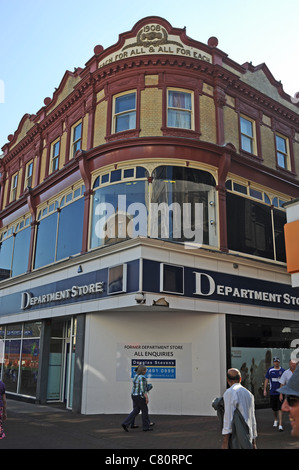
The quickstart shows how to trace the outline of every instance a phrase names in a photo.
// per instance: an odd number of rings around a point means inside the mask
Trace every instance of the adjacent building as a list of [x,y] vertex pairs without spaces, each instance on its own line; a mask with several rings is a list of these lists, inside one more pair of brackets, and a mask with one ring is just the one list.
[[286,261],[284,233],[287,205],[298,198],[299,138],[299,105],[274,78],[266,65],[238,64],[219,48],[217,38],[211,37],[206,44],[190,38],[185,29],[175,28],[160,16],[141,19],[130,31],[119,35],[118,43],[106,49],[98,45],[85,67],[66,72],[52,97],[45,98],[44,105],[35,115],[25,115],[2,149],[0,170],[0,373],[9,394],[43,403],[51,401],[65,402],[68,408],[81,413],[127,413],[131,405],[130,382],[137,363],[144,362],[153,389],[150,393],[150,413],[208,415],[214,413],[210,403],[226,389],[226,367],[240,367],[244,383],[255,395],[257,404],[263,406],[262,386],[265,372],[275,354],[280,356],[282,365],[287,366],[291,354],[295,354],[299,335],[299,292],[292,284]]

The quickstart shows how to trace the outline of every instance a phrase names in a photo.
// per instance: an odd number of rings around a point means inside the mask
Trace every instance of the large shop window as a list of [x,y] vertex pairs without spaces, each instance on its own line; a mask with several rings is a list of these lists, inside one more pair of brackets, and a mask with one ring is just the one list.
[[201,244],[217,246],[216,197],[215,180],[211,174],[200,170],[183,167],[161,166],[153,170],[152,177],[148,180],[148,172],[141,167],[113,171],[97,177],[94,183],[93,212],[91,231],[91,249],[110,243],[115,243],[124,239],[139,236],[146,236],[171,240],[177,242],[197,242],[196,236],[201,230]]
[[148,197],[149,185],[147,177],[148,173],[145,169],[140,167],[122,170],[116,170],[102,175],[97,178],[94,183],[93,210],[91,232],[91,240],[90,244],[92,248],[121,241],[127,238],[133,238],[138,235],[147,236],[147,216],[144,214],[148,206]]
[[[166,221],[161,211],[157,225],[159,238],[168,238],[166,229],[166,236],[163,235],[165,224],[168,224],[169,238],[174,241],[183,242],[193,242],[192,233],[196,233],[197,229],[202,231],[202,244],[215,246],[217,245],[216,216],[216,194],[215,181],[213,177],[210,173],[200,170],[188,167],[164,166],[160,166],[153,171],[152,202],[160,205],[164,203],[169,209],[177,207],[180,212],[180,224],[176,224],[180,229],[179,231],[175,225],[175,218],[178,223],[177,216],[173,210],[169,210],[169,217]],[[196,204],[202,204],[202,211],[200,215],[196,212]]]
[[[256,191],[250,189],[250,194],[259,199],[260,201],[246,197],[248,189],[245,185],[238,184],[234,184],[234,189],[240,193],[227,192],[226,198],[227,204],[227,226],[228,248],[231,250],[252,255],[282,262],[286,262],[284,238],[284,225],[286,222],[286,216],[285,211],[278,207],[274,207],[275,201],[271,204],[270,198],[263,196],[262,192]],[[227,189],[232,189],[232,181],[227,182]]]
[[26,219],[16,224],[1,234],[0,239],[0,280],[6,278],[27,272],[28,268],[28,264],[31,232],[30,217],[27,217]]
[[82,248],[83,223],[84,207],[84,200],[82,197],[72,202],[67,204],[67,197],[63,197],[59,205],[50,205],[49,210],[47,207],[45,215],[42,210],[39,215],[39,224],[37,230],[34,268],[38,268],[73,255],[80,253]]
[[299,331],[299,322],[284,321],[262,318],[247,318],[235,316],[227,316],[228,360],[229,367],[234,367],[240,370],[242,378],[242,384],[254,394],[256,403],[261,405],[269,403],[269,398],[264,398],[263,393],[263,386],[266,372],[273,364],[273,357],[278,356],[281,362],[280,364],[285,370],[289,368],[289,361],[293,354],[298,357]]
[[15,324],[0,327],[0,378],[5,383],[7,392],[33,397],[36,397],[36,389],[38,372],[39,358],[39,350],[41,326],[41,322],[31,322],[33,323]]

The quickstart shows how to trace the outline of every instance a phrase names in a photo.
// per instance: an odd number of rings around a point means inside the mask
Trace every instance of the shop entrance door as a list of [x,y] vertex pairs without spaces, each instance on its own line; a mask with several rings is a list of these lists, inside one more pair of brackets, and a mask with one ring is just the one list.
[[50,345],[48,376],[47,401],[56,402],[63,402],[67,408],[71,409],[72,405],[73,389],[74,362],[75,350],[75,341],[76,321],[73,319],[66,321],[53,321],[52,326]]

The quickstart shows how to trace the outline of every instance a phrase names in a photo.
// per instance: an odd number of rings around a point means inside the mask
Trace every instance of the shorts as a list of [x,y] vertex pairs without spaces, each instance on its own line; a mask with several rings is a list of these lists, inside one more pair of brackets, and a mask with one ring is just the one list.
[[281,409],[282,403],[280,400],[279,396],[281,396],[278,394],[276,395],[270,395],[270,404],[273,411],[279,411]]

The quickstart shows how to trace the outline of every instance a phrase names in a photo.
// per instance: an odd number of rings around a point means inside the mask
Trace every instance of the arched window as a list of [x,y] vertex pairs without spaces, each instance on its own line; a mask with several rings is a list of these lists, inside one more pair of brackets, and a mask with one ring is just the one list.
[[94,191],[93,200],[93,206],[91,228],[90,247],[92,248],[121,241],[127,238],[132,238],[138,236],[147,236],[147,216],[146,212],[148,203],[148,173],[146,169],[142,167],[132,167],[134,168],[120,169],[104,173],[96,178],[93,187]]
[[176,242],[197,242],[201,244],[217,246],[216,205],[216,199],[215,180],[210,173],[192,168],[173,166],[159,166],[153,171],[151,179],[145,167],[138,167],[116,170],[97,176],[93,186],[94,190],[90,245],[91,249],[110,243],[115,243],[124,239],[139,236],[167,239]]
[[[166,204],[171,211],[169,209],[169,219],[163,221],[161,216],[158,222],[159,238],[168,238],[163,235],[163,224],[168,223],[169,231],[169,238],[174,241],[195,242],[201,238],[200,244],[217,246],[216,205],[216,184],[212,175],[205,171],[188,167],[170,166],[159,166],[153,172],[152,196],[151,202],[159,205]],[[168,233],[164,230],[164,235]]]

